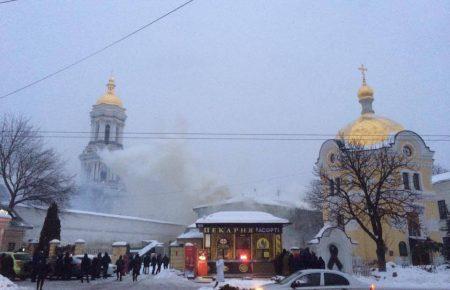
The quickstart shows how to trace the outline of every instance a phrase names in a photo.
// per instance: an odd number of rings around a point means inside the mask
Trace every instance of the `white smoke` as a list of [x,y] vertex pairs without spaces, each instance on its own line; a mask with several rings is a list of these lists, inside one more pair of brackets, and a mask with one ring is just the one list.
[[119,175],[126,188],[126,192],[119,197],[113,204],[112,212],[128,215],[165,220],[183,223],[191,223],[195,218],[192,208],[198,205],[225,199],[231,196],[226,187],[219,186],[216,178],[209,173],[202,172],[195,163],[185,144],[175,141],[150,146],[141,146],[131,147],[122,151],[104,151],[99,154],[106,165],[114,172]]

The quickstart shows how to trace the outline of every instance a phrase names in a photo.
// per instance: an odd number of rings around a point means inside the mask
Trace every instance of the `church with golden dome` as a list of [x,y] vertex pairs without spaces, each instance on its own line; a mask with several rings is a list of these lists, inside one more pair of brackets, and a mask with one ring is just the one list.
[[[340,129],[334,139],[326,140],[321,146],[316,166],[324,171],[329,180],[323,184],[322,193],[326,196],[334,196],[336,191],[342,188],[339,172],[333,169],[340,149],[343,144],[355,143],[364,150],[376,150],[382,147],[408,158],[413,166],[409,168],[402,168],[399,173],[401,186],[406,190],[410,190],[420,194],[420,199],[416,199],[415,206],[418,211],[412,212],[405,223],[406,227],[398,228],[387,221],[383,225],[386,249],[386,260],[405,265],[416,264],[428,264],[439,261],[443,258],[437,253],[425,253],[421,250],[425,242],[432,241],[442,243],[443,233],[439,228],[439,213],[437,199],[431,183],[434,151],[430,149],[421,136],[414,132],[406,129],[400,124],[390,119],[376,115],[373,107],[374,97],[374,91],[367,83],[365,74],[367,69],[361,66],[362,78],[362,84],[357,93],[358,100],[361,105],[361,114],[357,119]],[[341,248],[342,253],[351,249],[346,261],[348,265],[357,263],[372,264],[377,258],[375,243],[356,221],[352,220],[343,224],[335,217],[330,217],[326,202],[323,206],[323,217],[325,226],[311,242],[311,246],[318,250],[325,249],[331,245]],[[320,245],[321,241],[329,241],[329,245]],[[326,235],[336,237],[327,240]],[[349,272],[352,267],[347,265]]]
[[79,157],[81,163],[84,181],[88,183],[108,186],[117,189],[120,185],[120,180],[118,176],[104,164],[97,153],[103,150],[107,150],[111,151],[123,149],[123,133],[127,116],[122,101],[115,93],[115,80],[111,76],[106,86],[106,91],[97,101],[90,113],[91,124],[90,137],[90,141],[82,153]]

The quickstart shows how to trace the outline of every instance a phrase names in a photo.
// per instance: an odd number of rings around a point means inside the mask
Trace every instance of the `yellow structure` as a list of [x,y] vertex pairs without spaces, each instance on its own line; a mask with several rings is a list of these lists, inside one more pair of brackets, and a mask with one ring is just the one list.
[[[360,69],[363,75],[362,85],[358,91],[358,99],[362,107],[361,116],[338,132],[336,138],[325,141],[321,147],[317,163],[318,167],[328,171],[326,175],[333,176],[330,167],[335,161],[338,150],[338,139],[350,142],[354,141],[370,150],[385,146],[408,157],[414,165],[414,170],[408,169],[401,170],[404,186],[421,193],[423,198],[417,201],[417,206],[424,210],[416,218],[418,223],[408,223],[408,228],[398,229],[388,223],[384,223],[384,232],[386,249],[386,260],[404,264],[424,264],[438,261],[437,256],[424,256],[422,252],[418,254],[416,245],[424,241],[428,238],[438,242],[442,242],[442,236],[438,228],[439,215],[436,198],[431,182],[433,159],[434,154],[419,135],[409,130],[405,130],[403,126],[387,118],[377,116],[372,108],[372,103],[374,99],[374,90],[367,85],[365,75],[366,70],[363,65]],[[352,221],[346,225],[344,230],[351,239],[357,243],[353,251],[354,258],[366,263],[370,263],[376,260],[376,244],[359,226],[356,222]],[[329,220],[328,214],[324,210],[324,221],[329,224],[337,224],[337,221]],[[325,190],[329,192],[331,188]]]
[[115,82],[113,77],[110,77],[107,86],[107,90],[105,94],[98,99],[96,103],[98,105],[103,104],[114,105],[123,108],[123,104],[121,100],[115,93]]

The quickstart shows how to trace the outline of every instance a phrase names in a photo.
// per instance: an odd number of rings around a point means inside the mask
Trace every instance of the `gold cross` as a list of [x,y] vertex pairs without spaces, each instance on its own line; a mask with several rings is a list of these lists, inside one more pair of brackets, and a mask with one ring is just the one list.
[[366,82],[365,73],[369,70],[365,67],[364,66],[362,63],[361,67],[358,68],[358,70],[360,70],[362,74],[363,80],[363,84],[366,85]]

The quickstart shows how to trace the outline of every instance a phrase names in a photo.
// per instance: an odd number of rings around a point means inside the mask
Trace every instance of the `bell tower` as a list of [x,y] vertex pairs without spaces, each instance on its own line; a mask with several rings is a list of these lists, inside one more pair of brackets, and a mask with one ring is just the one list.
[[88,183],[101,184],[116,188],[120,186],[119,177],[103,163],[98,153],[103,150],[113,151],[123,149],[123,132],[127,116],[121,100],[115,93],[115,80],[111,76],[106,86],[107,88],[105,94],[99,98],[93,107],[90,113],[91,124],[90,141],[79,157],[82,168],[84,181]]

